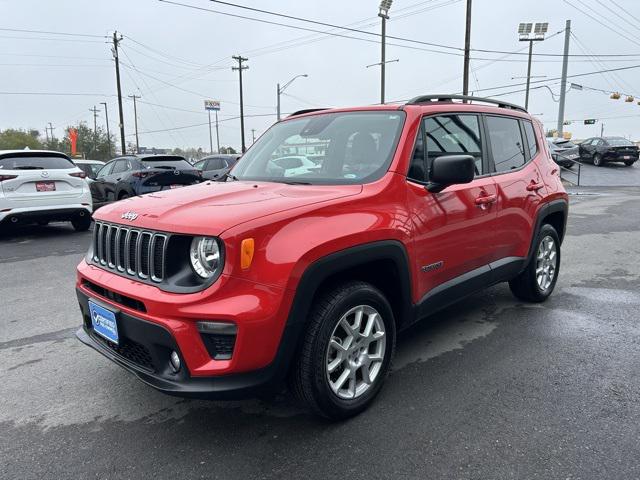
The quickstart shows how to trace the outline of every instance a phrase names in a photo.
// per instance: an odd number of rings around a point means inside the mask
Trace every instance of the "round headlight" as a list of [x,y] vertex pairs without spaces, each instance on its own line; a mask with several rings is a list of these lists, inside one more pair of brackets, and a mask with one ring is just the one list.
[[208,279],[214,276],[221,267],[221,254],[217,239],[209,237],[196,237],[191,241],[190,254],[190,261],[193,269],[197,275],[204,279]]

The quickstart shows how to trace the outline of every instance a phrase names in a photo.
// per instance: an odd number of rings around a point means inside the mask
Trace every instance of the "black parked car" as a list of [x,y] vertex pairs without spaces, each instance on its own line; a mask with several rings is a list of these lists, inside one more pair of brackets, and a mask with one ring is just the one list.
[[579,152],[581,159],[586,159],[592,161],[594,165],[599,167],[609,162],[624,162],[625,165],[630,166],[634,164],[639,158],[639,150],[637,146],[630,141],[622,137],[594,137],[586,140],[579,144]]
[[570,168],[573,166],[574,162],[579,160],[579,147],[569,140],[562,139],[554,140],[548,139],[549,148],[551,152],[552,159],[559,165],[566,168]]
[[226,173],[228,173],[240,157],[240,155],[234,154],[218,154],[206,157],[195,163],[194,167],[201,171],[204,179],[211,180],[217,180],[223,178]]
[[138,195],[200,183],[202,180],[201,173],[181,156],[171,155],[128,155],[111,160],[98,172],[94,181],[90,183],[94,209],[111,202]]

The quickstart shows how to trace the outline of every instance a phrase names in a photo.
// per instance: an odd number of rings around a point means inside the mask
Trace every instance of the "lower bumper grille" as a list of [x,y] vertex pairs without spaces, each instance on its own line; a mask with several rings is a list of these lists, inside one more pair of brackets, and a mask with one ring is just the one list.
[[132,362],[150,372],[154,372],[154,369],[151,355],[148,349],[144,346],[136,342],[129,339],[122,340],[120,344],[116,345],[110,342],[96,334],[92,332],[92,337],[107,347],[120,356]]

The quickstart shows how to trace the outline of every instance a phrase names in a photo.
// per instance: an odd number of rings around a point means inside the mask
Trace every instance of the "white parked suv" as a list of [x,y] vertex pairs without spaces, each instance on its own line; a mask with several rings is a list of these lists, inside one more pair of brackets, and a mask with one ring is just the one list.
[[92,202],[90,190],[83,171],[75,165],[69,157],[61,152],[33,150],[0,150],[0,229],[8,224],[33,223],[44,225],[51,221],[70,221],[76,231],[86,231],[91,224]]

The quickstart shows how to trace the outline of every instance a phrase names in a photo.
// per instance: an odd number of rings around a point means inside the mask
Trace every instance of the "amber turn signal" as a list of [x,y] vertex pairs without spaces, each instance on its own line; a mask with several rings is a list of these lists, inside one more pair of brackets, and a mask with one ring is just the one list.
[[254,252],[254,248],[255,244],[253,238],[247,238],[242,240],[241,245],[241,269],[248,269],[252,262]]

